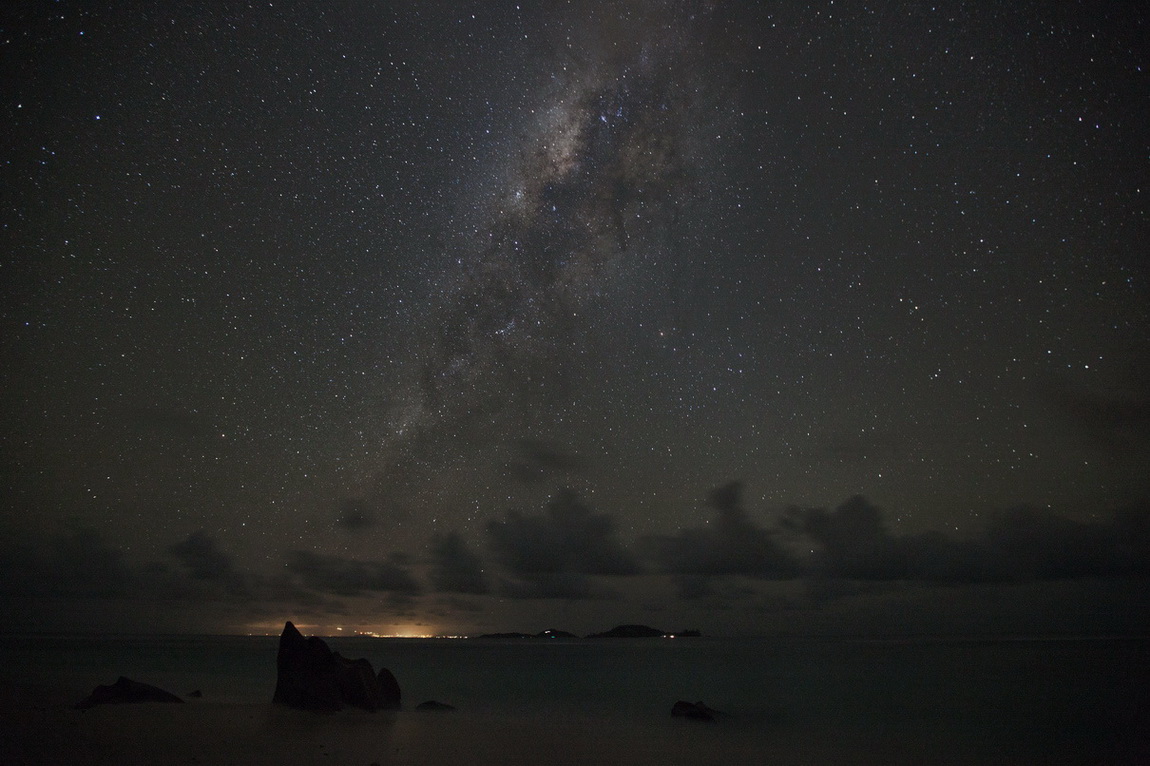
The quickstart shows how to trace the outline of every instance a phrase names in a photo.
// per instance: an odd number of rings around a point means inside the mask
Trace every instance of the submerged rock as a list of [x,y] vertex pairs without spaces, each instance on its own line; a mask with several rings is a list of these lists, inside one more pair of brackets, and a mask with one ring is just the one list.
[[399,709],[401,702],[400,687],[388,669],[381,669],[377,677],[368,659],[349,660],[332,651],[322,639],[315,637],[305,638],[289,620],[281,635],[277,655],[277,680],[273,702],[300,709],[317,710],[340,710],[345,704],[371,711],[386,709]]
[[118,704],[152,702],[175,703],[184,703],[182,699],[175,695],[152,685],[140,682],[121,676],[114,684],[97,686],[89,696],[75,705],[75,709],[86,709],[103,704]]
[[457,710],[454,706],[436,701],[432,700],[428,700],[417,705],[416,710],[427,712],[449,712]]

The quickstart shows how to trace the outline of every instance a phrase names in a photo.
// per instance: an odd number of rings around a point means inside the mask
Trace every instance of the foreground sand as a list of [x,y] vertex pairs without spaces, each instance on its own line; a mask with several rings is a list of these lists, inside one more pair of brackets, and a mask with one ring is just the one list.
[[879,732],[810,732],[800,741],[730,727],[663,718],[638,726],[592,715],[561,718],[500,716],[478,713],[423,713],[412,711],[382,714],[347,711],[335,714],[310,714],[267,704],[192,703],[105,706],[80,711],[61,706],[6,706],[0,713],[1,764],[114,764],[125,766],[340,764],[359,766],[526,764],[661,764],[833,764],[1026,763],[1026,759],[983,760],[944,742],[883,742]]
[[[59,708],[4,710],[2,721],[10,745],[0,762],[25,764],[159,764],[351,764],[501,764],[714,763],[715,747],[724,745],[717,731],[663,723],[644,732],[592,718],[557,720],[461,713],[444,714],[409,712],[374,714],[351,711],[325,715],[297,712],[270,705],[189,704],[183,705],[144,704],[96,707],[85,712]],[[760,759],[752,752],[738,753],[720,746],[730,756],[725,762],[750,763]]]
[[709,725],[656,714],[640,721],[588,714],[571,716],[501,715],[478,712],[425,713],[413,711],[374,714],[352,710],[327,715],[301,712],[270,704],[238,704],[196,701],[180,704],[106,705],[80,712],[60,701],[58,695],[0,694],[0,764],[171,766],[324,764],[398,766],[514,764],[612,764],[643,765],[756,764],[1017,764],[1144,763],[1138,755],[1099,760],[1067,752],[1010,751],[975,738],[954,739],[935,731],[916,731],[909,737],[857,726],[824,729],[797,721],[764,729],[741,726],[734,720]]

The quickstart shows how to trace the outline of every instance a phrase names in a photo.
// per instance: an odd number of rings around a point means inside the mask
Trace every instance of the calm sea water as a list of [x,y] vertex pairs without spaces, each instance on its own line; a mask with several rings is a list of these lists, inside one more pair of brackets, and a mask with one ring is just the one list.
[[[1143,639],[904,641],[734,639],[556,640],[485,640],[332,638],[329,645],[348,657],[364,657],[396,674],[409,707],[429,698],[451,703],[463,711],[525,715],[560,715],[576,712],[646,720],[667,716],[675,699],[700,700],[731,715],[721,726],[763,732],[765,736],[792,736],[806,731],[912,740],[958,741],[1007,761],[1063,763],[1137,763],[1150,755],[1150,641]],[[201,689],[204,702],[269,702],[275,683],[276,637],[0,637],[1,678],[9,686],[30,680],[80,700],[98,683],[109,683],[122,674],[182,694]]]

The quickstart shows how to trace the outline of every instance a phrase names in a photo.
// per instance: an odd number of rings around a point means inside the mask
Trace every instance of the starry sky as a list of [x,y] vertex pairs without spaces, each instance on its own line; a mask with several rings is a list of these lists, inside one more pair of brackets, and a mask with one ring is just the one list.
[[16,630],[262,631],[283,623],[404,635],[560,628],[583,633],[630,621],[716,633],[1124,632],[1150,629],[1150,262],[1150,97],[1147,17],[1133,4],[603,1],[120,3],[19,0],[1,12],[0,238],[0,595]]

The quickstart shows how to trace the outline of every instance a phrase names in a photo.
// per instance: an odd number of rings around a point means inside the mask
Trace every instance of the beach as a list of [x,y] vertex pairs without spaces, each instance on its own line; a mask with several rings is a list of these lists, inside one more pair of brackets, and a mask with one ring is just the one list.
[[206,764],[369,764],[427,766],[445,764],[634,764],[825,764],[1022,763],[1017,759],[985,760],[985,754],[946,741],[885,741],[881,732],[813,731],[799,739],[791,733],[779,732],[772,738],[668,717],[643,724],[590,715],[561,718],[461,713],[369,713],[356,711],[322,714],[295,711],[268,704],[189,703],[184,705],[146,704],[102,706],[85,711],[56,706],[5,710],[1,718],[8,743],[3,763],[145,766],[202,766]]
[[[8,662],[0,671],[0,764],[161,764],[165,766],[220,764],[413,764],[836,764],[1073,765],[1150,763],[1146,684],[1148,648],[1146,640],[970,641],[867,641],[698,639],[690,641],[533,641],[332,639],[342,652],[391,667],[405,690],[402,710],[372,713],[350,707],[331,713],[305,712],[273,704],[275,639],[268,637],[0,638]],[[98,684],[111,684],[120,673],[176,693],[185,702],[102,705],[82,711],[73,707]],[[671,717],[675,699],[701,700],[724,713],[713,723]],[[427,698],[451,703],[455,712],[423,712],[415,708]]]
[[227,764],[331,764],[397,766],[528,764],[629,764],[633,766],[680,764],[970,764],[1146,764],[1150,751],[1133,743],[1098,757],[1076,751],[1037,750],[955,737],[953,732],[918,730],[910,737],[883,729],[854,726],[812,727],[801,732],[785,726],[754,733],[734,727],[663,718],[642,722],[592,715],[557,717],[480,713],[368,712],[349,710],[326,714],[297,711],[270,704],[188,703],[183,705],[152,703],[103,706],[84,711],[61,705],[9,706],[0,713],[0,730],[6,743],[0,763],[21,765],[220,766]]

